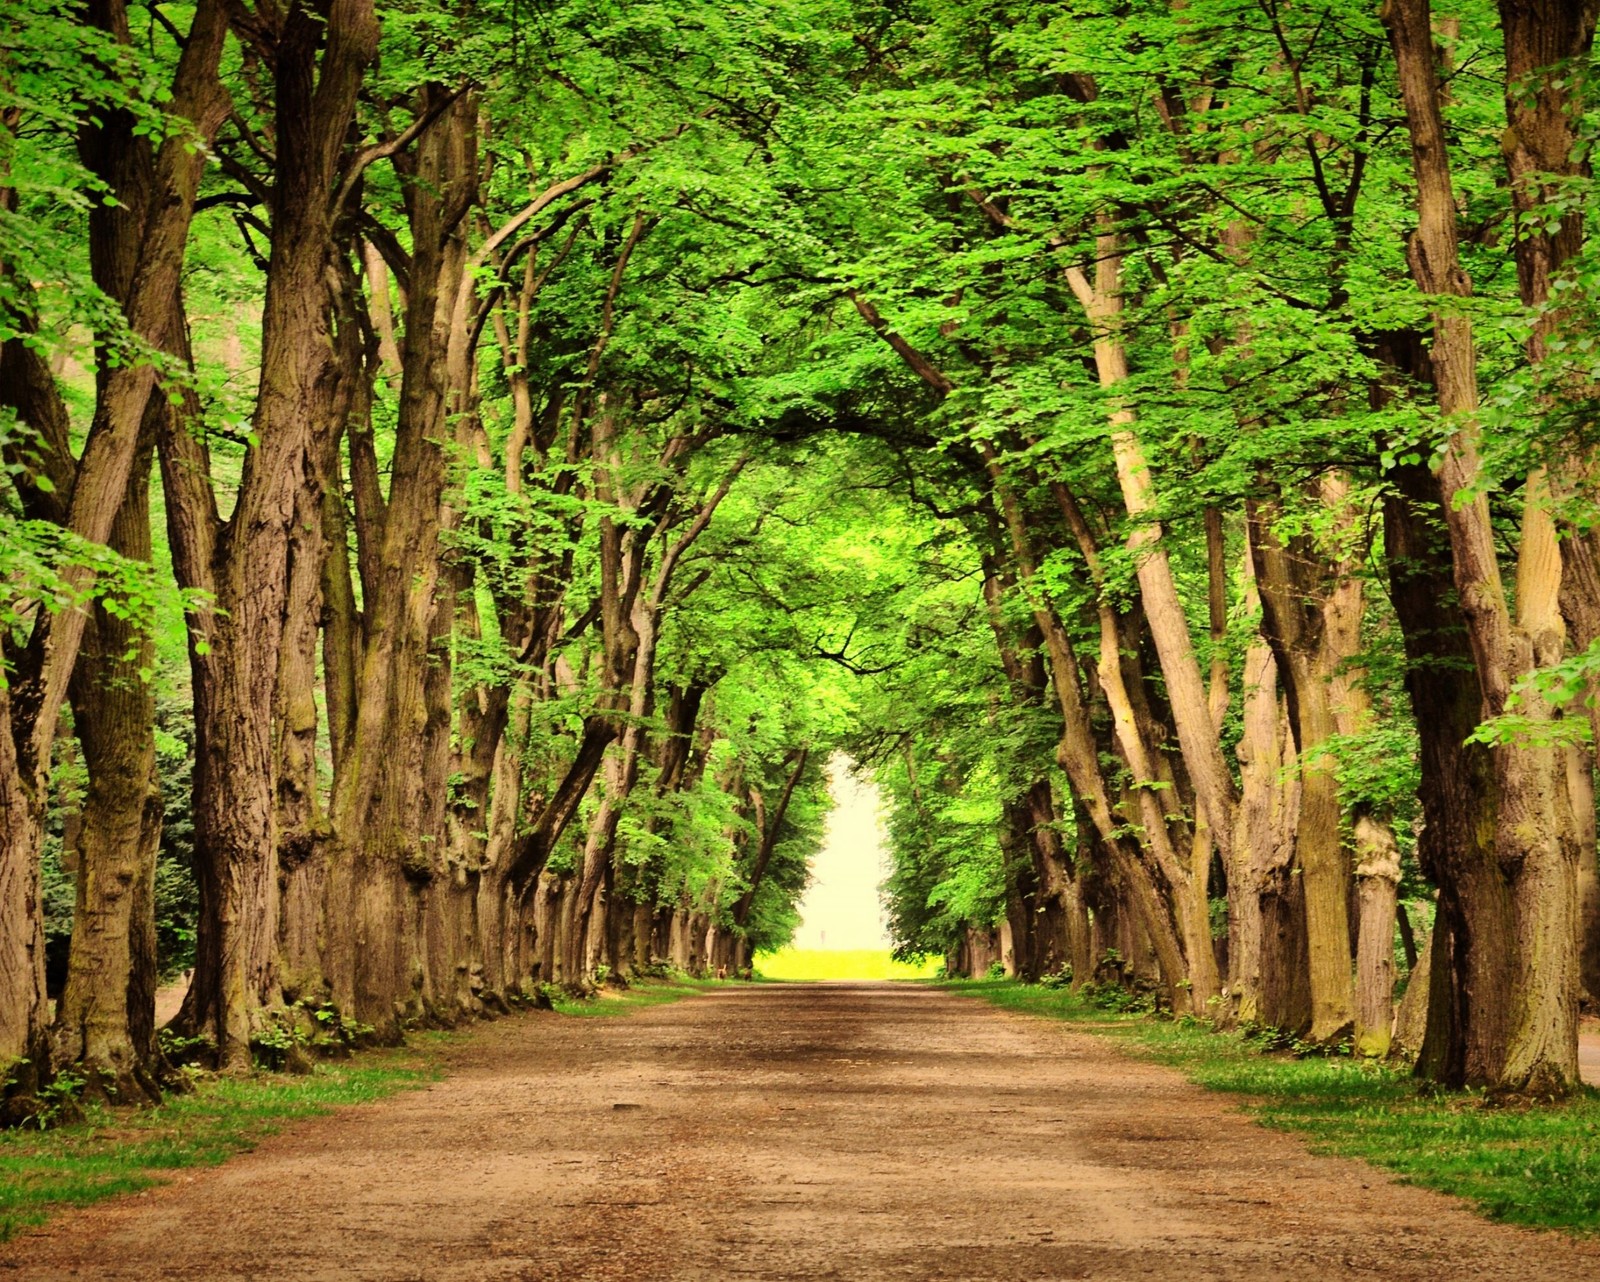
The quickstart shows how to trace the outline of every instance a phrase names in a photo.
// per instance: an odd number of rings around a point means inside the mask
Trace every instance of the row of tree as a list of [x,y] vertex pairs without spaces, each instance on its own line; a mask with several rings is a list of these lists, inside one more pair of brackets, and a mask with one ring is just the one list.
[[[1384,1053],[1392,1036],[1399,885],[1434,892],[1419,1066],[1435,1080],[1559,1094],[1574,1081],[1580,988],[1600,989],[1591,691],[1600,621],[1590,468],[1596,266],[1588,238],[1591,0],[1469,3],[1433,15],[1424,0],[1211,0],[1065,3],[654,5],[198,0],[192,6],[23,0],[5,15],[0,186],[0,401],[8,412],[0,810],[0,1048],[17,1099],[63,1063],[127,1093],[156,1065],[149,888],[161,838],[153,686],[180,682],[192,704],[195,976],[176,1028],[236,1066],[267,1031],[336,1020],[351,1038],[496,1008],[544,982],[578,988],[655,963],[720,972],[787,934],[823,803],[822,762],[839,746],[874,766],[891,800],[891,911],[903,948],[974,961],[1002,917],[1021,973],[1157,984],[1172,1008]],[[77,900],[63,992],[50,1010],[39,886],[58,833],[60,762],[68,740],[88,779],[73,837]]]
[[[335,3],[150,5],[37,1],[6,15],[5,341],[0,366],[9,478],[0,800],[0,1055],[18,1111],[45,1075],[73,1063],[96,1089],[128,1099],[155,1089],[153,881],[161,835],[154,689],[164,681],[187,686],[192,714],[193,980],[173,1030],[236,1067],[267,1039],[394,1038],[405,1024],[491,1011],[550,982],[576,988],[642,968],[727,969],[747,964],[750,946],[785,939],[819,828],[830,714],[775,693],[794,686],[792,625],[749,643],[774,605],[738,583],[738,565],[760,559],[785,502],[782,463],[740,446],[726,381],[751,363],[717,274],[739,265],[699,247],[682,183],[698,165],[730,165],[738,131],[709,121],[711,99],[628,64],[649,23],[602,32],[603,13],[520,14],[517,7]],[[48,992],[40,868],[65,833],[51,795],[68,735],[87,780],[71,824],[77,893],[62,991]],[[723,41],[685,54],[708,74]]]
[[[1384,1053],[1394,1024],[1397,885],[1410,860],[1437,890],[1437,914],[1417,993],[1428,998],[1419,1065],[1438,1081],[1560,1093],[1574,1081],[1579,991],[1600,985],[1593,781],[1596,586],[1592,527],[1593,250],[1584,234],[1593,120],[1586,91],[1596,5],[1513,1],[1431,13],[1428,2],[1302,5],[1262,2],[1018,8],[1003,26],[985,5],[930,12],[923,40],[883,47],[895,84],[872,102],[883,127],[857,175],[895,248],[863,259],[854,307],[916,377],[962,486],[921,501],[965,516],[1005,680],[990,682],[989,741],[973,740],[973,709],[944,708],[907,741],[891,782],[901,813],[894,901],[904,946],[989,957],[982,934],[1004,910],[1020,970],[1038,973],[1069,959],[1076,977],[1147,960],[1173,1005]],[[995,799],[993,856],[938,845],[974,785]],[[1042,708],[1062,779],[1025,731]]]

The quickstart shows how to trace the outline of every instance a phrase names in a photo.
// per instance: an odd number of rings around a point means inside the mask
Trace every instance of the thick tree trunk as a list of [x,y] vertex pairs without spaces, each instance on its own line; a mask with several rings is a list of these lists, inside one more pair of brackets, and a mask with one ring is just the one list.
[[[402,161],[413,255],[406,299],[406,338],[390,489],[362,566],[364,641],[349,754],[331,809],[341,868],[330,882],[329,918],[348,913],[351,928],[334,933],[328,964],[341,1005],[352,1002],[354,1017],[386,1041],[398,1038],[403,1021],[428,1013],[449,1023],[462,1000],[455,962],[455,902],[464,892],[445,853],[449,715],[447,634],[454,614],[454,579],[440,549],[449,451],[460,432],[450,418],[468,414],[472,395],[470,333],[459,321],[468,290],[467,213],[478,195],[477,104],[468,93],[455,98]],[[418,92],[416,111],[428,113],[448,91],[432,84]]]
[[530,916],[531,922],[531,964],[529,968],[530,978],[535,985],[555,982],[557,937],[559,928],[561,877],[546,869],[539,874],[531,892]]
[[[90,782],[81,813],[75,910],[66,984],[56,1011],[53,1053],[57,1066],[76,1061],[91,1094],[130,1103],[158,1096],[149,1068],[156,1056],[153,1032],[156,971],[153,886],[162,815],[156,766],[153,694],[147,679],[155,651],[150,635],[96,603],[69,686],[75,724]],[[89,259],[95,283],[126,309],[139,266],[155,176],[154,155],[129,114],[112,110],[80,132],[79,155],[117,197],[94,206],[89,213]],[[157,419],[166,409],[164,398],[152,397],[145,408],[126,495],[112,527],[111,550],[138,563],[151,561],[149,486]],[[72,470],[65,407],[36,353],[13,353],[40,363],[34,393],[47,404],[18,404],[43,446],[56,454],[44,467],[56,479],[54,512],[36,514],[61,520]],[[121,0],[103,0],[89,7],[89,20],[124,43],[130,38]],[[108,392],[117,353],[103,340],[97,352],[97,393]]]
[[[93,630],[87,635],[72,682],[75,723],[90,781],[82,811],[76,901],[67,982],[57,1009],[54,1052],[59,1062],[77,1062],[94,1093],[124,1104],[159,1097],[148,1067],[156,1054],[152,1036],[156,971],[153,888],[162,817],[154,734],[154,696],[144,674],[153,664],[153,641],[128,621],[96,608]],[[149,502],[150,446],[146,444],[112,535],[112,549],[134,560],[150,560]]]
[[692,947],[689,935],[689,910],[681,904],[672,910],[667,945],[667,958],[670,966],[675,970],[686,973],[690,971]]
[[[318,769],[316,671],[327,544],[321,522],[327,506],[320,488],[306,488],[296,496],[296,518],[289,532],[288,575],[284,630],[279,652],[275,711],[276,771],[279,978],[285,1002],[316,1003],[328,999],[321,954],[323,897],[325,893],[328,827],[322,804]],[[325,452],[328,464],[337,448],[336,435]]]
[[1276,501],[1252,502],[1248,522],[1256,580],[1261,602],[1263,635],[1272,646],[1287,700],[1300,770],[1300,800],[1296,838],[1300,899],[1303,904],[1312,1011],[1309,1039],[1322,1044],[1334,1043],[1353,1031],[1354,999],[1350,961],[1352,952],[1348,912],[1349,878],[1340,829],[1340,810],[1336,763],[1326,744],[1339,732],[1332,687],[1334,656],[1329,654],[1327,610],[1332,609],[1334,595],[1325,581],[1329,567],[1304,537],[1284,544],[1275,531],[1280,515]]
[[655,965],[652,945],[653,937],[654,911],[648,902],[639,902],[633,906],[631,943],[632,951],[632,968],[635,973],[647,971]]
[[[1414,975],[1410,984],[1431,983],[1425,1040],[1417,1046],[1419,1074],[1451,1085],[1495,1081],[1503,1062],[1509,1007],[1503,952],[1511,935],[1509,904],[1493,868],[1497,788],[1488,748],[1468,741],[1479,721],[1480,693],[1464,626],[1449,604],[1454,588],[1449,543],[1436,484],[1426,472],[1412,466],[1393,473],[1396,490],[1385,502],[1385,550],[1391,593],[1407,654],[1406,684],[1419,736],[1423,825],[1417,852],[1423,871],[1440,886],[1430,968]],[[1458,947],[1457,930],[1469,919],[1494,947]]]
[[[1584,237],[1583,211],[1564,200],[1572,180],[1588,177],[1589,165],[1578,133],[1586,81],[1571,72],[1591,50],[1600,6],[1595,0],[1503,0],[1499,7],[1506,59],[1506,131],[1502,139],[1517,220],[1515,244],[1521,301],[1536,314],[1528,342],[1529,362],[1540,366],[1563,315],[1560,307],[1550,307],[1552,287],[1564,263],[1580,250]],[[1579,828],[1579,987],[1594,1001],[1600,998],[1600,886],[1596,885],[1591,748],[1581,776],[1569,767],[1573,807]],[[1563,532],[1561,607],[1577,649],[1587,649],[1600,635],[1600,584],[1595,533],[1571,530]],[[1554,481],[1563,492],[1588,469],[1576,463]],[[1600,708],[1592,691],[1588,713],[1592,727],[1600,727]],[[1553,204],[1562,211],[1553,217],[1548,211]]]
[[[1470,1005],[1461,1015],[1487,1014],[1486,989],[1469,988],[1474,953],[1488,951],[1498,958],[1507,1024],[1499,1047],[1467,1034],[1489,1058],[1466,1066],[1467,1081],[1538,1094],[1565,1092],[1576,1081],[1577,945],[1577,845],[1562,752],[1554,747],[1510,743],[1491,750],[1496,801],[1494,858],[1487,867],[1471,858],[1475,850],[1450,851],[1439,881],[1449,949],[1436,942],[1436,959],[1453,959],[1458,995]],[[1455,426],[1438,470],[1455,576],[1480,689],[1477,721],[1498,717],[1519,679],[1562,658],[1565,638],[1558,602],[1562,578],[1561,554],[1549,508],[1549,488],[1542,468],[1526,480],[1514,609],[1502,583],[1487,499],[1478,488],[1476,351],[1470,320],[1461,304],[1436,306],[1431,362],[1440,408]],[[1409,254],[1420,290],[1439,299],[1466,299],[1472,287],[1460,264],[1457,219],[1427,0],[1388,0],[1384,12],[1397,62],[1417,181],[1419,223]],[[1532,692],[1523,699],[1523,716],[1553,722],[1560,712]],[[1434,994],[1434,1016],[1457,1005]]]
[[289,589],[291,536],[304,491],[321,498],[316,433],[331,419],[341,372],[336,361],[328,277],[335,259],[331,228],[338,165],[354,114],[356,93],[377,47],[378,25],[369,0],[335,0],[324,15],[291,5],[261,37],[271,43],[275,78],[276,165],[272,215],[272,246],[262,318],[261,376],[253,426],[256,445],[246,454],[236,504],[225,528],[220,528],[201,472],[194,476],[195,447],[181,428],[168,434],[162,450],[175,560],[183,586],[211,591],[218,608],[201,623],[191,651],[197,738],[194,809],[201,910],[195,977],[182,1018],[193,1030],[214,1037],[221,1064],[248,1067],[251,1037],[280,996],[276,930],[278,915],[276,765],[274,730],[279,664]]
[[[1580,857],[1578,871],[1580,989],[1589,1011],[1600,1012],[1600,871],[1597,867],[1594,814],[1594,772],[1596,745],[1600,745],[1600,681],[1587,681],[1584,700],[1591,730],[1590,746],[1569,751],[1568,766],[1569,790],[1578,827]],[[1600,639],[1600,540],[1593,534],[1572,533],[1563,540],[1562,608],[1576,651],[1585,652]]]
[[[81,610],[41,615],[13,685],[0,695],[0,1009],[0,1064],[13,1065],[5,1097],[24,1100],[48,1070],[39,861],[53,738],[88,616]],[[136,273],[124,308],[131,333],[158,349],[169,333],[198,181],[209,151],[192,140],[210,141],[230,107],[216,74],[228,24],[222,4],[204,0],[197,6],[175,77],[170,112],[194,124],[195,134],[176,129],[155,154],[149,218],[145,221]],[[81,455],[64,524],[71,533],[91,545],[107,542],[126,497],[155,370],[148,364],[130,360],[109,373],[97,397],[95,416]],[[79,564],[66,567],[63,575],[72,591],[88,587],[93,571]]]
[[[0,1109],[0,1125],[22,1120],[28,1115],[26,1101],[46,1079],[49,1061],[45,961],[40,864],[44,819],[45,780],[19,759],[11,733],[0,734],[0,826],[4,833],[0,854],[0,1065],[4,1065],[8,1084],[5,1107]],[[8,731],[17,718],[9,687],[0,684],[0,724]]]
[[[1590,53],[1600,12],[1600,0],[1500,0],[1505,57],[1507,131],[1502,137],[1518,224],[1514,241],[1522,303],[1537,313],[1527,344],[1529,361],[1539,367],[1563,314],[1551,304],[1553,283],[1562,266],[1583,245],[1582,209],[1573,209],[1552,221],[1546,209],[1570,190],[1562,181],[1588,173],[1579,133],[1586,80],[1572,72]],[[1581,798],[1570,794],[1567,753],[1555,752],[1554,759],[1531,763],[1529,784],[1552,815],[1540,818],[1549,827],[1533,860],[1522,864],[1512,886],[1522,960],[1518,997],[1522,1002],[1508,1057],[1507,1083],[1516,1089],[1561,1090],[1576,1082],[1576,1005],[1581,986],[1582,917],[1580,865],[1595,863],[1592,778],[1579,780]],[[1559,601],[1564,589],[1564,554],[1556,548],[1552,513],[1531,511],[1525,516],[1517,583],[1517,621],[1529,634],[1527,662],[1542,667],[1560,659],[1562,642]],[[1538,471],[1529,478],[1530,505],[1553,501]],[[1579,801],[1590,809],[1580,818],[1574,812]],[[1525,814],[1511,820],[1524,827]]]
[[1592,849],[1581,858],[1578,881],[1580,906],[1580,978],[1590,1014],[1600,1014],[1600,873],[1594,853]]
[[1416,1057],[1423,1046],[1427,1030],[1429,999],[1431,984],[1433,935],[1431,931],[1411,969],[1405,993],[1396,1012],[1393,1035],[1390,1048],[1391,1054]]

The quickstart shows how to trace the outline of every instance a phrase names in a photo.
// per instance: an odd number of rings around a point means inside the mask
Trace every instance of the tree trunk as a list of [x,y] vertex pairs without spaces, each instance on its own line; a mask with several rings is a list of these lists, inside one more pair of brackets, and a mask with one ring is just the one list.
[[1396,1012],[1393,1036],[1390,1049],[1392,1054],[1416,1056],[1423,1046],[1428,1024],[1428,1002],[1431,985],[1433,935],[1431,931],[1411,969],[1405,993]]
[[[148,1068],[155,1054],[152,1034],[156,963],[153,888],[162,817],[154,733],[154,696],[144,673],[153,665],[153,644],[148,634],[97,606],[72,682],[75,722],[90,780],[82,811],[76,902],[67,981],[56,1014],[55,1055],[61,1062],[77,1062],[95,1094],[125,1103],[160,1097]],[[115,552],[147,562],[152,554],[149,515],[150,446],[148,437],[110,541]],[[147,1032],[136,1040],[134,1029],[141,1025]]]
[[[1116,472],[1127,515],[1136,526],[1127,543],[1134,561],[1142,599],[1166,685],[1184,761],[1193,782],[1202,818],[1226,863],[1235,822],[1236,791],[1223,757],[1187,619],[1178,596],[1159,521],[1155,517],[1157,498],[1149,465],[1136,430],[1134,411],[1127,404],[1112,402],[1110,430]],[[1098,237],[1093,281],[1079,268],[1068,269],[1068,280],[1095,332],[1094,357],[1101,387],[1110,391],[1128,378],[1127,356],[1122,336],[1121,249],[1118,234],[1108,231]]]
[[[1583,701],[1591,730],[1591,742],[1586,748],[1569,750],[1568,768],[1569,788],[1579,833],[1580,860],[1578,869],[1580,993],[1591,1013],[1600,1012],[1600,871],[1597,867],[1594,812],[1595,783],[1594,772],[1596,747],[1600,745],[1600,681],[1587,680]],[[1595,535],[1573,532],[1564,537],[1562,608],[1576,652],[1588,651],[1600,638],[1600,541]]]
[[[296,518],[289,531],[288,576],[284,631],[279,652],[275,711],[276,773],[279,979],[285,1002],[321,1002],[329,997],[323,976],[321,933],[328,832],[318,777],[316,668],[327,543],[321,526],[326,505],[321,489],[307,488],[295,496]],[[324,453],[328,466],[337,447],[337,436]],[[319,474],[331,476],[331,465]]]
[[[1469,987],[1475,952],[1496,956],[1507,1019],[1506,1036],[1496,1044],[1469,1029],[1467,1081],[1538,1094],[1566,1092],[1577,1081],[1577,846],[1562,752],[1548,745],[1505,743],[1491,750],[1496,811],[1493,862],[1465,864],[1476,850],[1450,851],[1440,880],[1449,949],[1436,944],[1436,956],[1453,960],[1457,1001],[1430,1001],[1430,1007],[1487,1016],[1486,990]],[[1536,468],[1526,480],[1514,610],[1502,583],[1487,499],[1478,488],[1476,351],[1470,319],[1460,305],[1441,302],[1435,307],[1430,358],[1440,408],[1454,425],[1438,470],[1455,576],[1480,689],[1477,722],[1498,717],[1518,680],[1561,659],[1566,635],[1558,606],[1563,571],[1544,472]],[[1384,12],[1397,62],[1417,181],[1419,224],[1408,255],[1419,290],[1442,300],[1467,298],[1472,287],[1460,264],[1457,219],[1427,0],[1388,0]],[[1561,713],[1535,692],[1523,699],[1523,714],[1536,722],[1555,721]]]
[[1333,597],[1324,582],[1328,566],[1305,537],[1282,543],[1275,529],[1281,514],[1275,499],[1251,502],[1248,521],[1256,580],[1261,601],[1263,634],[1272,646],[1288,704],[1300,769],[1300,804],[1295,844],[1305,922],[1311,1008],[1310,1040],[1324,1045],[1335,1042],[1352,1032],[1354,1012],[1348,896],[1349,881],[1340,831],[1340,808],[1335,760],[1326,745],[1339,731],[1334,708],[1325,613]]
[[[1505,105],[1508,127],[1502,139],[1517,220],[1515,244],[1521,302],[1536,313],[1527,346],[1530,362],[1539,367],[1564,313],[1550,305],[1553,284],[1564,263],[1580,250],[1584,237],[1583,210],[1563,201],[1571,179],[1588,178],[1589,166],[1578,132],[1586,82],[1571,71],[1591,51],[1600,4],[1591,0],[1501,0],[1500,11],[1506,61]],[[1600,887],[1596,881],[1593,809],[1592,745],[1580,772],[1569,767],[1570,792],[1579,830],[1580,861],[1578,870],[1580,991],[1600,1001]],[[1586,650],[1600,635],[1600,583],[1595,533],[1568,529],[1563,534],[1561,608],[1578,650]],[[1562,490],[1591,469],[1576,463],[1555,480]],[[1588,712],[1592,727],[1600,727],[1600,707],[1591,688]],[[1553,202],[1562,211],[1553,217],[1547,212]]]
[[202,620],[191,643],[197,737],[194,805],[197,877],[202,901],[195,976],[182,1018],[195,1032],[213,1036],[223,1066],[248,1067],[251,1039],[269,1007],[279,1001],[276,755],[273,726],[289,583],[291,534],[303,491],[321,497],[316,440],[331,418],[341,371],[336,358],[328,277],[335,260],[331,226],[338,168],[366,68],[377,51],[378,27],[370,0],[335,0],[324,16],[293,5],[269,33],[276,81],[272,246],[262,317],[261,375],[253,425],[254,445],[246,455],[236,503],[226,527],[219,527],[202,472],[192,475],[196,448],[180,427],[164,441],[163,462],[176,567],[183,586],[211,591],[218,609]]
[[1070,967],[1079,947],[1074,944],[1074,933],[1083,931],[1086,924],[1082,919],[1071,869],[1063,849],[1053,788],[1048,778],[1035,780],[1026,795],[1029,827],[1028,832],[1039,883],[1034,932],[1037,943],[1037,964],[1041,974],[1057,974]]
[[1101,846],[1124,883],[1134,911],[1140,913],[1160,959],[1163,980],[1174,1009],[1187,1002],[1188,969],[1169,907],[1157,889],[1150,870],[1125,835],[1112,806],[1110,790],[1102,770],[1101,757],[1081,685],[1077,660],[1061,622],[1043,599],[1033,595],[1036,571],[1027,536],[1015,499],[999,472],[997,461],[988,460],[995,493],[994,506],[1007,531],[1024,590],[1030,593],[1035,620],[1044,637],[1053,686],[1062,715],[1062,736],[1057,747],[1057,761],[1067,776],[1077,801],[1090,819]]
[[[14,684],[0,695],[0,1064],[10,1065],[11,1086],[0,1089],[20,1109],[48,1071],[39,861],[53,738],[87,619],[86,611],[71,609],[40,617]],[[207,144],[225,118],[230,105],[216,75],[228,25],[222,4],[200,0],[174,78],[170,113],[193,123],[194,133],[176,129],[155,154],[149,218],[144,225],[137,270],[124,308],[131,333],[157,349],[168,338],[199,177],[208,155]],[[148,363],[129,361],[109,373],[97,397],[95,415],[82,451],[64,524],[72,534],[90,545],[106,543],[127,495],[155,370]],[[88,588],[93,571],[80,564],[63,567],[69,591]]]
[[1355,1035],[1356,1053],[1381,1058],[1389,1052],[1394,1016],[1394,932],[1401,857],[1391,829],[1362,814],[1355,822],[1356,861],[1355,876],[1359,906]]
[[1580,978],[1590,1014],[1600,1014],[1600,873],[1592,848],[1581,859],[1579,870],[1580,926]]
[[1457,947],[1458,923],[1470,921],[1504,948],[1511,935],[1509,903],[1493,870],[1497,789],[1488,748],[1468,740],[1478,725],[1481,703],[1468,640],[1459,615],[1449,607],[1454,588],[1448,535],[1435,482],[1423,469],[1408,466],[1391,474],[1396,490],[1385,500],[1385,552],[1393,600],[1407,656],[1406,684],[1419,736],[1423,822],[1417,853],[1422,870],[1440,887],[1430,969],[1414,974],[1411,984],[1431,983],[1425,1038],[1416,1048],[1418,1074],[1451,1085],[1494,1082],[1503,1063],[1509,1008],[1506,968],[1495,948]]
[[1123,806],[1129,820],[1139,827],[1141,842],[1165,882],[1182,938],[1190,1000],[1195,1014],[1207,1014],[1222,987],[1211,939],[1208,886],[1211,846],[1203,817],[1197,819],[1192,833],[1168,814],[1182,809],[1174,777],[1160,746],[1141,671],[1129,655],[1138,645],[1130,642],[1128,620],[1119,619],[1109,602],[1098,550],[1091,531],[1075,500],[1062,485],[1053,488],[1076,538],[1096,588],[1100,630],[1099,685],[1111,713],[1115,743],[1131,774],[1132,804]]
[[[419,139],[414,155],[396,160],[405,180],[412,259],[406,298],[406,334],[390,489],[362,569],[364,639],[350,749],[331,811],[341,867],[328,917],[348,914],[351,928],[338,933],[329,959],[336,993],[384,1041],[398,1038],[403,1020],[428,1012],[450,1023],[459,1004],[452,905],[465,890],[445,861],[449,718],[447,634],[454,614],[456,581],[442,554],[448,457],[472,403],[470,332],[460,322],[464,295],[469,292],[466,214],[478,195],[477,108],[473,94],[461,94]],[[417,92],[416,112],[432,111],[449,90],[427,84]]]
[[1281,992],[1284,981],[1273,969],[1283,963],[1283,949],[1264,950],[1264,895],[1270,885],[1277,886],[1274,870],[1291,868],[1298,815],[1299,781],[1290,777],[1283,757],[1288,736],[1276,683],[1276,661],[1269,646],[1258,641],[1247,650],[1243,679],[1243,732],[1236,751],[1241,767],[1242,797],[1228,878],[1229,926],[1229,982],[1236,1019],[1247,1025],[1266,1021],[1262,996],[1268,988]]
[[[57,1066],[76,1061],[92,1095],[130,1103],[159,1097],[149,1069],[156,1056],[153,1007],[156,972],[153,886],[162,815],[154,738],[154,700],[148,677],[155,649],[148,633],[96,603],[69,686],[75,726],[89,778],[77,843],[78,876],[67,980],[56,1013],[53,1053]],[[80,131],[79,152],[84,163],[103,180],[116,199],[98,203],[89,212],[89,256],[93,278],[102,291],[127,309],[139,266],[155,175],[155,156],[128,113],[111,110]],[[165,398],[152,397],[146,404],[125,498],[113,524],[109,544],[116,554],[147,565],[151,559],[149,486],[157,419],[165,410]],[[29,405],[8,394],[54,459],[43,465],[55,479],[57,500],[45,518],[61,521],[73,471],[65,406],[36,353],[12,352],[39,363],[33,393],[45,403]],[[130,38],[121,0],[102,0],[88,8],[89,20],[125,44]],[[117,352],[102,338],[97,348],[97,394],[108,392]]]

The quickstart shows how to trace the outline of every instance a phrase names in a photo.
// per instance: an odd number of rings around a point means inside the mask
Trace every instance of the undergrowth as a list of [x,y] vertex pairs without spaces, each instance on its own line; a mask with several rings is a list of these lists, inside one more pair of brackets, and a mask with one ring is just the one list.
[[1396,1173],[1403,1181],[1466,1198],[1490,1218],[1520,1225],[1588,1234],[1600,1231],[1600,1091],[1586,1089],[1562,1104],[1531,1106],[1496,1104],[1479,1092],[1437,1092],[1416,1081],[1405,1068],[1345,1055],[1298,1055],[1267,1032],[1220,1033],[1196,1018],[1160,1019],[1070,990],[988,979],[948,983],[949,991],[980,997],[1002,1007],[1085,1024],[1143,1057],[1178,1068],[1199,1085],[1240,1097],[1243,1107],[1265,1126],[1305,1135],[1314,1151],[1359,1158]]

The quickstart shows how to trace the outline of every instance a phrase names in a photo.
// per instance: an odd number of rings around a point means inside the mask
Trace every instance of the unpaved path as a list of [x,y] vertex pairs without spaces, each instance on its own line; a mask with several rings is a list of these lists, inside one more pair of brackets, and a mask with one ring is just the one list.
[[1399,1185],[1361,1163],[1309,1155],[1299,1139],[1265,1130],[1169,1069],[1129,1060],[1090,1035],[919,986],[834,985],[734,987],[612,1019],[517,1018],[484,1027],[452,1054],[452,1075],[427,1089],[299,1124],[230,1163],[146,1193],[67,1215],[0,1250],[0,1262],[29,1279],[297,1279],[482,1282],[504,1279],[1184,1279],[1600,1279],[1600,1245],[1491,1225],[1447,1197]]

